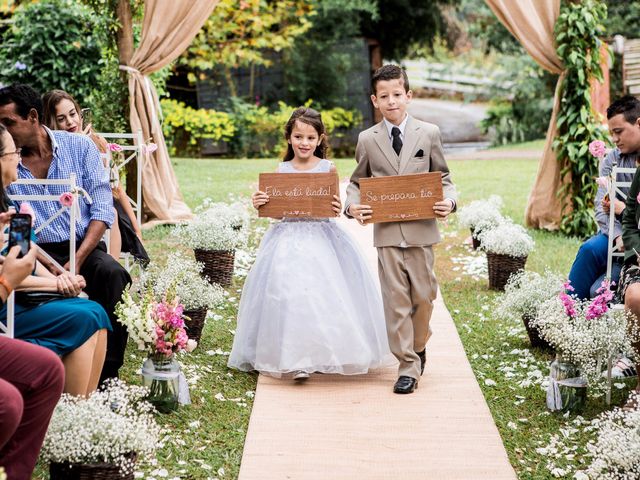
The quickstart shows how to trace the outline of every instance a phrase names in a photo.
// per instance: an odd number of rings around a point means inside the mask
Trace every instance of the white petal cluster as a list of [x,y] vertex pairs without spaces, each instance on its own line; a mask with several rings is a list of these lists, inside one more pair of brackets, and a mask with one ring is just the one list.
[[602,376],[602,372],[605,368],[609,357],[624,353],[632,352],[631,342],[638,337],[638,329],[634,322],[630,321],[629,314],[623,310],[610,310],[596,318],[588,319],[586,315],[590,301],[575,301],[576,314],[571,318],[566,314],[564,305],[558,296],[542,304],[532,324],[537,327],[541,337],[548,341],[564,359],[577,365],[583,378],[587,379],[591,393],[597,395],[603,393],[606,379]]
[[43,460],[49,462],[60,462],[83,463],[105,462],[118,464],[126,471],[132,467],[125,457],[134,451],[139,460],[149,460],[153,455],[160,439],[161,430],[153,415],[154,408],[144,399],[148,392],[145,388],[127,385],[120,381],[113,381],[103,390],[97,391],[87,399],[67,395],[63,395],[53,414],[41,452]]
[[563,290],[565,279],[557,273],[547,271],[543,274],[536,272],[523,270],[512,275],[505,287],[504,294],[497,298],[494,312],[500,318],[520,323],[524,314],[533,319],[537,314],[538,308],[549,300],[555,297]]
[[159,301],[170,291],[174,292],[184,306],[186,310],[193,310],[205,307],[212,308],[220,304],[224,299],[224,290],[218,285],[213,285],[202,277],[203,264],[178,252],[168,257],[165,264],[152,262],[142,276],[143,288],[152,290],[155,299]]
[[135,343],[139,350],[149,350],[149,348],[154,347],[156,342],[156,333],[155,324],[151,315],[151,300],[146,294],[138,301],[132,297],[130,289],[128,289],[123,292],[122,300],[116,306],[115,311],[118,321],[127,327],[129,334],[129,339]]
[[497,195],[493,195],[488,198],[490,199],[473,201],[459,209],[457,215],[459,224],[463,227],[472,229],[478,232],[486,229],[495,227],[503,222],[504,219],[500,212],[503,205],[503,199]]
[[479,233],[478,237],[481,243],[481,247],[484,251],[516,257],[526,257],[533,249],[535,245],[533,238],[527,232],[525,228],[520,225],[507,221],[491,229],[484,229]]

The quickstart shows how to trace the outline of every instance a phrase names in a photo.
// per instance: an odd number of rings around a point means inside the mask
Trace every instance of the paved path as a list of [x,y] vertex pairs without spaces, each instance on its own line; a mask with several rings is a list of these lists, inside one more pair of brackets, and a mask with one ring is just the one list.
[[[489,410],[469,364],[452,320],[440,296],[436,304],[432,321],[434,333],[427,348],[427,368],[415,394],[400,396],[392,393],[392,386],[396,378],[396,368],[389,368],[362,376],[316,375],[300,386],[291,380],[279,380],[260,375],[246,440],[239,479],[243,480],[264,479],[391,479],[486,479],[495,480],[516,478]],[[376,253],[372,246],[372,227],[359,227],[354,221],[341,221],[358,240],[373,271],[376,267]]]

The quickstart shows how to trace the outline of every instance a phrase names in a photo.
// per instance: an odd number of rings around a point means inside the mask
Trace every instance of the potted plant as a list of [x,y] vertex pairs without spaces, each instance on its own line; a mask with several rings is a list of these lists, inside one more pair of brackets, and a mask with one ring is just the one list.
[[551,348],[547,341],[541,338],[537,329],[530,323],[537,315],[538,311],[543,304],[563,291],[564,287],[564,279],[558,274],[548,271],[543,274],[531,271],[523,270],[511,276],[505,286],[504,293],[496,300],[495,313],[499,318],[524,323],[528,336],[533,347],[547,349]]
[[223,301],[225,291],[217,284],[212,284],[201,276],[204,265],[179,253],[169,256],[165,265],[152,262],[147,269],[141,276],[141,282],[145,284],[147,288],[152,289],[155,299],[161,299],[167,291],[172,291],[184,306],[183,316],[189,338],[199,343],[208,308],[212,308]]
[[176,410],[180,399],[180,366],[176,360],[174,354],[181,351],[191,351],[198,345],[195,341],[189,339],[184,327],[183,306],[170,290],[161,301],[155,301],[151,292],[143,290],[138,299],[134,299],[129,288],[123,294],[122,300],[116,307],[117,320],[128,328],[129,338],[137,344],[139,350],[146,351],[149,355],[142,368],[143,385],[149,387],[148,401],[154,405],[159,412],[166,413]]
[[483,229],[479,236],[482,250],[486,252],[488,263],[489,285],[491,289],[503,290],[510,276],[524,268],[528,255],[534,249],[534,241],[522,226],[509,222],[505,222],[491,229]]
[[195,217],[188,223],[180,225],[175,229],[174,233],[182,243],[193,249],[196,259],[204,264],[204,273],[209,281],[225,286],[230,285],[233,273],[235,254],[236,249],[246,244],[248,233],[248,214],[245,207],[241,203],[227,204],[213,203],[204,208],[197,209]]
[[49,464],[51,480],[100,479],[134,479],[133,469],[137,460],[150,460],[153,456],[160,439],[161,430],[153,415],[153,407],[143,400],[147,391],[142,387],[128,385],[118,380],[110,380],[104,388],[95,392],[88,398],[63,395],[54,412],[41,451],[41,458]]
[[479,236],[482,231],[493,228],[506,221],[500,212],[503,204],[502,198],[496,195],[491,195],[488,199],[476,200],[460,208],[457,215],[459,224],[463,227],[470,229],[471,233],[473,248],[476,249],[480,246]]
[[640,337],[637,322],[630,321],[628,313],[623,310],[610,309],[608,305],[613,297],[609,282],[605,280],[593,300],[586,301],[577,300],[568,293],[572,291],[570,284],[566,283],[561,293],[544,303],[531,323],[537,328],[540,334],[556,351],[556,358],[551,366],[550,381],[547,393],[547,406],[551,411],[564,410],[580,411],[586,399],[586,385],[597,395],[601,394],[607,385],[606,379],[602,375],[603,367],[609,358],[618,354],[632,351],[632,344]]

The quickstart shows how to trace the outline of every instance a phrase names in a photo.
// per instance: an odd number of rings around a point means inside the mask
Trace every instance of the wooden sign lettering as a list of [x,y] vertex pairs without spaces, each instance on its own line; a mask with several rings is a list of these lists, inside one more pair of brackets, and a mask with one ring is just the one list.
[[424,173],[383,177],[360,178],[361,204],[372,206],[372,219],[366,223],[376,223],[406,221],[435,218],[433,207],[436,202],[443,199],[443,193],[441,172]]
[[259,190],[269,194],[269,202],[258,209],[259,217],[284,218],[282,217],[319,218],[336,217],[332,205],[333,195],[339,195],[338,182],[338,177],[336,173],[260,173],[259,177]]

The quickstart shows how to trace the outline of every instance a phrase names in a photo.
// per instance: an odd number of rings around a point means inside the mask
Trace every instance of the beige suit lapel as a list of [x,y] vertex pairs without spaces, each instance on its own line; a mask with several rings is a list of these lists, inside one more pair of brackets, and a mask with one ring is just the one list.
[[404,141],[400,154],[400,161],[399,174],[403,174],[410,160],[415,152],[414,151],[416,145],[419,139],[420,131],[420,127],[419,123],[415,122],[410,115],[405,128]]
[[387,129],[383,121],[376,125],[374,132],[374,139],[382,151],[385,158],[396,173],[398,173],[398,156],[393,149],[391,143]]

